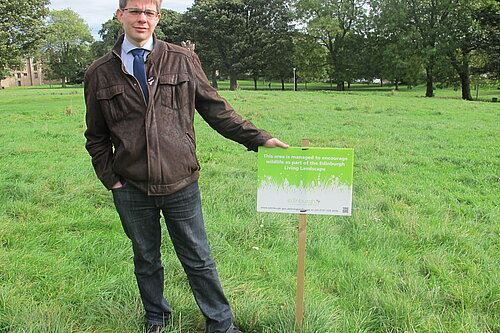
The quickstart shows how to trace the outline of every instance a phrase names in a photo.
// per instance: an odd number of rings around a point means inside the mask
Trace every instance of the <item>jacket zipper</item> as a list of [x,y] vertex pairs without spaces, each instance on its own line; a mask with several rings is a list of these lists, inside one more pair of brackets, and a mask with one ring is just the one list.
[[135,76],[127,72],[124,67],[123,60],[120,55],[119,55],[113,50],[112,52],[120,59],[122,72],[126,75],[133,77],[133,78],[136,82],[135,86],[138,87],[143,97],[143,101],[144,101],[147,107],[148,107],[149,101],[146,101],[146,98],[138,80]]
[[[149,105],[147,101],[146,101],[144,93],[136,77],[127,72],[124,67],[123,61],[120,55],[119,55],[114,50],[112,51],[120,60],[122,72],[126,75],[132,76],[136,82],[135,86],[139,88],[143,97],[143,101],[145,101],[146,107],[146,118],[148,113]],[[148,174],[148,193],[149,191],[149,186],[151,177],[150,164],[149,143],[149,139],[148,128],[147,126],[145,127],[146,133],[146,152],[147,156]]]

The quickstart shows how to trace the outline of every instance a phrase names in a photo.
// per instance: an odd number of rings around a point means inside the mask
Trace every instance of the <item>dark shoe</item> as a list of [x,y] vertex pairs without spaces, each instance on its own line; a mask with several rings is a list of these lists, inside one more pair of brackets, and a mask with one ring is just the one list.
[[146,327],[145,332],[148,333],[159,333],[163,331],[164,326],[155,324],[146,324]]

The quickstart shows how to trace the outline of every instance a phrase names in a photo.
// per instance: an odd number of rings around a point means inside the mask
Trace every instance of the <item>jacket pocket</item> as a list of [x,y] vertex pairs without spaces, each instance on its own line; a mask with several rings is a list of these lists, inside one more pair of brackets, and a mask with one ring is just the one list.
[[168,73],[160,75],[159,80],[159,93],[161,94],[161,98],[162,106],[172,109],[180,109],[189,102],[189,75],[186,73]]
[[124,102],[124,85],[116,85],[105,88],[103,88],[97,91],[96,96],[99,101],[104,114],[109,117],[113,121],[118,121],[122,119],[125,114],[127,109]]
[[193,171],[198,170],[200,170],[200,167],[199,162],[197,158],[196,151],[196,143],[194,138],[190,133],[186,133],[185,139],[186,139],[189,150],[193,159],[192,162],[194,162],[195,167]]

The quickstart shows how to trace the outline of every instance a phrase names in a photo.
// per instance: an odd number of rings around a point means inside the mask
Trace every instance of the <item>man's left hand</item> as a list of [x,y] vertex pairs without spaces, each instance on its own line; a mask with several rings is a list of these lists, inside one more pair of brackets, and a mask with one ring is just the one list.
[[284,143],[278,139],[276,138],[271,138],[265,142],[263,146],[269,148],[273,148],[278,147],[283,148],[287,148],[291,147],[289,145]]

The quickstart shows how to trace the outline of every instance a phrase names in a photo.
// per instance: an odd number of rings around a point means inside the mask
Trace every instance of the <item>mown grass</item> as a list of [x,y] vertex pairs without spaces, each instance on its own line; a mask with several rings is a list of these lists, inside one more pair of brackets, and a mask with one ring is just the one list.
[[[399,95],[415,97],[421,97],[425,96],[426,90],[425,85],[421,85],[413,87],[409,87],[405,85],[400,85],[397,90],[394,85],[385,83],[381,86],[380,84],[368,84],[354,83],[349,88],[346,84],[346,92],[368,92],[376,94],[385,94],[390,93],[394,95]],[[472,98],[475,100],[491,102],[494,97],[500,102],[500,86],[493,84],[481,84],[476,92],[476,84],[472,82],[471,92]],[[312,91],[319,90],[334,91],[338,89],[335,85],[324,82],[315,82],[307,83],[299,81],[297,87],[298,91]],[[461,94],[460,87],[448,88],[443,88],[441,83],[436,83],[434,92],[436,99],[445,98],[452,98],[461,99]],[[269,91],[282,89],[281,82],[257,81],[257,90],[264,90]],[[253,81],[243,80],[238,80],[238,88],[245,90],[255,90],[255,86]],[[229,90],[229,80],[222,80],[218,82],[220,90]],[[285,82],[285,90],[293,90],[293,82]]]
[[[456,99],[426,99],[407,93],[384,91],[334,92],[330,91],[222,91],[241,115],[290,144],[299,145],[302,136],[311,139],[311,146],[355,148],[354,212],[352,217],[310,216],[308,222],[304,332],[496,332],[500,331],[499,270],[499,109],[496,103],[467,102]],[[84,107],[81,88],[60,89],[8,89],[0,91],[0,332],[141,332],[142,310],[133,273],[132,254],[109,195],[96,179],[84,146]],[[197,117],[198,155],[202,165],[201,185],[208,233],[225,291],[233,306],[237,324],[246,332],[295,332],[294,315],[297,233],[297,215],[255,213],[256,155],[219,136]],[[183,271],[164,232],[165,293],[175,310],[169,332],[202,332],[205,324],[190,293]]]

